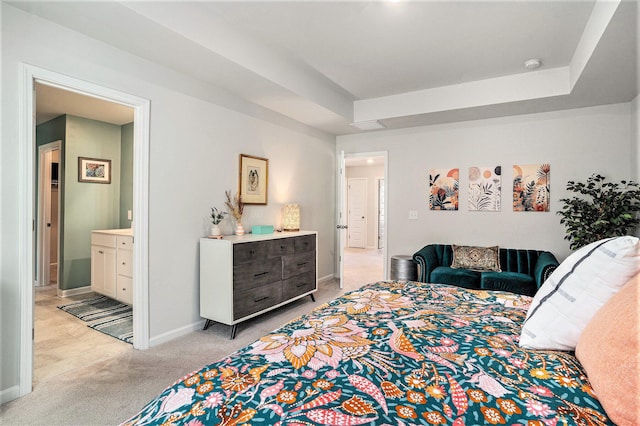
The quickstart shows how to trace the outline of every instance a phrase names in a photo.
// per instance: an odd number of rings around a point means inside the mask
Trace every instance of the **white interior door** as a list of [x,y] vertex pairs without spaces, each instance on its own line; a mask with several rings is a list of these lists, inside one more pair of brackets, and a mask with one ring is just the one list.
[[343,150],[338,157],[338,181],[337,195],[338,199],[337,203],[338,207],[338,213],[336,223],[337,233],[336,238],[338,249],[338,268],[340,288],[343,288],[344,284],[344,248],[346,243],[347,225],[345,224],[346,218],[346,203],[345,190],[346,186],[345,177],[345,155]]
[[377,196],[378,200],[377,205],[377,212],[378,216],[377,227],[377,248],[380,249],[384,248],[384,244],[385,238],[384,239],[385,225],[385,182],[384,178],[377,178]]
[[357,248],[366,248],[366,231],[367,227],[366,212],[366,198],[367,178],[349,178],[347,191],[348,193],[348,247]]
[[[38,286],[45,286],[50,284],[51,280],[51,263],[57,263],[58,240],[57,225],[59,203],[57,198],[59,193],[56,186],[55,191],[52,190],[52,165],[59,152],[61,141],[56,141],[39,147],[39,194],[38,249],[37,254],[39,258],[37,280]],[[55,282],[58,283],[57,276]],[[55,195],[56,199],[52,199]]]

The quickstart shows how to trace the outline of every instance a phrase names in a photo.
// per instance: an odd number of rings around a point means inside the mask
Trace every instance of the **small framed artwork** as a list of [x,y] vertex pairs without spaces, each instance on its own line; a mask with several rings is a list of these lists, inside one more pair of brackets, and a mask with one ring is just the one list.
[[111,160],[99,159],[83,157],[78,157],[78,182],[95,183],[111,184]]
[[244,204],[267,205],[268,178],[268,159],[240,154],[240,174],[239,193]]

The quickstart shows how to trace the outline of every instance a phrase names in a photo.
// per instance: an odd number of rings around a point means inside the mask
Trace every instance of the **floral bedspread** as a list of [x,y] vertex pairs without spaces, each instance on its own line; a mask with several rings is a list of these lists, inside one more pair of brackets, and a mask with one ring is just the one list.
[[456,425],[502,424],[513,425],[612,425],[594,394],[582,369],[574,356],[565,352],[525,350],[518,346],[519,332],[531,298],[504,292],[474,291],[445,285],[398,281],[389,281],[370,284],[321,306],[233,354],[183,378],[160,394],[125,424],[251,425]]

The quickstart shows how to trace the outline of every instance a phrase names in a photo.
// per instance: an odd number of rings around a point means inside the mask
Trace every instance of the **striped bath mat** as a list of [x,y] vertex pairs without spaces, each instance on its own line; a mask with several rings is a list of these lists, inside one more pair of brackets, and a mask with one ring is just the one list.
[[58,308],[73,315],[86,322],[89,327],[128,343],[132,344],[133,336],[133,332],[132,317],[133,319],[132,307],[109,298],[105,296],[98,296],[59,306]]

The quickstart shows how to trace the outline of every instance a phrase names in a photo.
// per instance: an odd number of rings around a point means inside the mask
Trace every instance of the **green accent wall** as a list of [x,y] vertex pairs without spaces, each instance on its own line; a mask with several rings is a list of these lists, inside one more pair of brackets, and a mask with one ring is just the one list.
[[[63,200],[64,208],[62,242],[64,249],[60,273],[61,279],[59,289],[66,290],[90,285],[91,269],[91,230],[119,228],[120,196],[121,126],[69,115],[67,115],[65,150],[64,191]],[[84,157],[111,160],[111,184],[78,182],[78,157]]]
[[134,122],[122,126],[121,131],[121,159],[120,163],[121,167],[120,180],[120,209],[119,228],[129,228],[131,225],[127,215],[129,209],[133,211],[133,150]]

